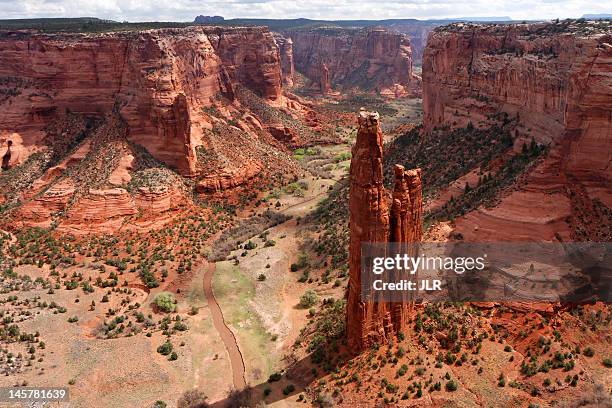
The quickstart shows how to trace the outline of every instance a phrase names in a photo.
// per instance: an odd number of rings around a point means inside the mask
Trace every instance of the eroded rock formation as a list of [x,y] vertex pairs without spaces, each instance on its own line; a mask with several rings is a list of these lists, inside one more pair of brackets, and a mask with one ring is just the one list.
[[329,76],[329,69],[325,63],[322,63],[320,69],[319,86],[321,94],[325,95],[329,94],[331,91],[331,86]]
[[282,32],[284,36],[292,39],[293,57],[296,69],[302,73],[324,92],[320,87],[324,80],[323,75],[327,72],[321,68],[327,66],[330,87],[349,88],[357,87],[368,90],[382,90],[398,84],[409,90],[410,83],[416,80],[412,71],[412,57],[409,38],[405,35],[378,28],[356,29],[326,28],[318,28],[310,30],[299,29]]
[[151,225],[183,210],[191,204],[189,189],[174,171],[193,180],[190,184],[199,193],[233,200],[244,190],[256,189],[265,182],[279,183],[300,173],[302,168],[289,156],[289,149],[325,136],[319,123],[310,123],[312,111],[294,95],[283,95],[279,47],[266,27],[189,27],[185,28],[86,34],[72,33],[0,32],[0,156],[3,168],[11,168],[9,172],[0,172],[0,196],[10,209],[4,219],[14,217],[14,224],[47,226],[53,225],[79,233],[94,230],[107,232],[126,224]]
[[4,170],[8,170],[10,167],[11,158],[12,154],[11,151],[12,141],[8,140],[6,144],[6,149],[2,156],[1,169]]
[[347,314],[347,335],[350,346],[361,350],[375,343],[381,344],[393,337],[396,333],[405,329],[410,302],[396,303],[365,301],[361,298],[362,281],[361,270],[361,252],[363,243],[386,243],[391,242],[406,243],[419,242],[421,238],[422,224],[421,215],[422,207],[420,169],[405,171],[402,166],[395,166],[395,184],[390,203],[383,184],[383,142],[378,113],[361,111],[358,118],[359,129],[355,146],[353,147],[350,173],[349,214],[350,218],[349,279]]
[[[41,141],[44,127],[59,115],[70,112],[99,117],[114,110],[119,112],[129,127],[129,139],[143,146],[155,157],[187,176],[196,173],[195,148],[202,133],[201,108],[212,104],[212,100],[220,94],[232,99],[237,84],[247,87],[268,100],[278,100],[282,93],[279,54],[270,32],[264,27],[237,28],[190,27],[190,28],[95,34],[68,34],[0,33],[0,86],[10,88],[0,110],[0,140],[10,137],[16,146],[15,150],[31,153]],[[21,154],[20,161],[26,160],[28,154]]]
[[286,38],[279,34],[275,34],[274,37],[275,40],[279,49],[281,62],[281,69],[283,86],[286,88],[291,88],[294,84],[294,79],[295,69],[293,53],[293,40],[289,37]]
[[[590,202],[589,206],[612,206],[612,78],[609,73],[612,62],[612,29],[609,22],[569,21],[531,24],[494,25],[457,24],[436,29],[430,36],[423,63],[424,125],[426,132],[442,127],[465,127],[470,123],[476,127],[486,127],[503,122],[517,122],[512,134],[515,139],[514,151],[520,151],[522,144],[531,140],[550,146],[550,153],[527,178],[519,190],[508,195],[494,208],[482,208],[457,220],[458,231],[467,239],[534,239],[555,240],[557,236],[568,240],[577,238],[567,222],[572,217],[589,218],[590,214],[579,214],[572,208],[577,200]],[[591,239],[604,240],[606,236],[592,236]]]

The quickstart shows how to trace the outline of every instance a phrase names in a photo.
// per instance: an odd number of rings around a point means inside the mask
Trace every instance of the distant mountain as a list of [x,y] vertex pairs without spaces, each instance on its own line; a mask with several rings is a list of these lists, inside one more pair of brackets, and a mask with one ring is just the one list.
[[209,16],[199,15],[194,19],[194,23],[203,24],[215,24],[224,22],[224,17],[220,16]]
[[594,20],[599,19],[612,19],[612,14],[608,14],[602,13],[600,14],[584,14],[582,17],[582,18]]
[[440,21],[459,22],[463,21],[472,22],[509,22],[514,21],[510,17],[506,16],[488,16],[484,17],[466,17],[452,18],[436,19],[426,20],[429,21]]

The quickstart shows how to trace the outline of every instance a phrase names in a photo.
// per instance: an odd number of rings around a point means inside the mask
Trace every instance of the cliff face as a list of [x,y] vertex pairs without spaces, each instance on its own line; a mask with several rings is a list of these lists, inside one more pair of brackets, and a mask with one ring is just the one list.
[[[424,125],[426,133],[439,126],[464,127],[470,122],[476,127],[486,127],[504,120],[516,121],[515,136],[515,150],[533,138],[539,143],[550,145],[548,157],[529,176],[521,189],[507,197],[495,209],[481,210],[458,221],[458,225],[469,237],[475,235],[492,238],[522,236],[529,227],[534,235],[553,240],[556,232],[569,239],[569,233],[565,218],[580,215],[571,210],[576,196],[583,196],[589,201],[598,200],[608,207],[612,206],[612,81],[610,71],[612,60],[612,30],[609,23],[576,22],[506,25],[477,25],[459,24],[435,30],[430,36],[423,63]],[[539,203],[535,212],[529,208],[534,203]]]
[[362,350],[375,343],[382,344],[404,329],[407,323],[408,302],[395,304],[379,302],[364,302],[361,298],[361,251],[363,243],[410,242],[419,242],[421,238],[421,212],[422,204],[420,178],[420,170],[405,171],[401,166],[395,166],[395,185],[390,204],[383,183],[383,140],[377,113],[361,112],[358,119],[359,128],[356,143],[353,147],[350,174],[349,212],[350,216],[349,279],[347,313],[347,335],[350,347]]
[[413,62],[416,63],[421,64],[429,33],[437,26],[441,23],[420,21],[416,21],[413,23],[403,22],[392,24],[388,27],[392,29],[407,35],[409,37],[411,45]]
[[315,84],[319,85],[323,82],[324,66],[328,68],[329,79],[331,87],[346,88],[357,87],[368,90],[388,88],[396,84],[408,87],[414,80],[412,70],[412,55],[408,37],[382,29],[349,29],[321,28],[312,30],[295,30],[282,32],[284,36],[292,40],[295,67]]
[[185,29],[170,29],[90,35],[80,34],[61,34],[1,33],[0,38],[0,85],[3,97],[0,115],[0,137],[14,142],[12,162],[21,162],[41,140],[44,128],[58,115],[72,112],[95,116],[101,116],[114,110],[124,118],[129,128],[129,140],[145,147],[155,157],[186,175],[195,173],[195,146],[201,134],[198,116],[203,106],[210,106],[213,98],[220,93],[233,98],[233,88],[237,83],[248,87],[269,100],[277,100],[281,94],[279,54],[270,33],[265,28],[247,28],[225,29],[193,27]]
[[[253,189],[255,184],[291,178],[302,170],[288,154],[288,146],[297,146],[325,136],[319,123],[307,123],[314,112],[297,99],[282,94],[279,50],[270,32],[264,27],[242,28],[193,27],[181,29],[167,29],[97,34],[42,34],[27,32],[0,32],[0,156],[2,163],[0,174],[0,199],[9,208],[2,220],[13,219],[12,225],[53,225],[75,232],[111,231],[123,225],[158,225],[191,206],[190,191],[234,200],[240,191]],[[172,170],[192,179],[188,184]]]
[[293,42],[290,38],[286,38],[279,34],[275,34],[274,38],[279,49],[281,64],[282,81],[285,88],[291,88],[294,84],[294,80],[295,68],[293,54]]

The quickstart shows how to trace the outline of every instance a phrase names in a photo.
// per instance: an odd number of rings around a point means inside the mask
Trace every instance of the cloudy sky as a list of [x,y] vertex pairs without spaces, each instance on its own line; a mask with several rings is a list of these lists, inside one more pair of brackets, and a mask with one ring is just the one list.
[[612,13],[612,7],[610,1],[594,0],[440,0],[236,0],[0,0],[0,18],[70,17],[87,16],[118,20],[141,21],[192,21],[196,15],[221,15],[227,18],[247,17],[260,18],[294,18],[303,17],[317,19],[341,19],[438,18],[490,16],[508,16],[516,20],[579,17],[586,13]]

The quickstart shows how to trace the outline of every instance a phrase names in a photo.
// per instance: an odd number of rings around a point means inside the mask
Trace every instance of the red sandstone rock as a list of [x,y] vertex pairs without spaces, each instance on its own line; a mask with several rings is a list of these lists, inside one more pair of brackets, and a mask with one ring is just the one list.
[[[343,88],[359,87],[369,90],[388,88],[397,84],[408,87],[413,80],[410,40],[404,35],[381,29],[360,29],[321,28],[310,30],[295,30],[284,32],[284,36],[292,38],[293,58],[296,68],[318,86],[328,82]],[[324,72],[323,65],[328,68],[329,82],[323,78]],[[325,85],[320,91],[325,92]]]
[[291,38],[286,38],[281,35],[277,34],[274,37],[274,38],[279,49],[280,55],[283,86],[288,89],[293,87],[294,83],[294,78],[295,70],[293,52],[293,42]]
[[65,181],[56,184],[42,194],[26,201],[18,210],[18,219],[20,223],[24,223],[36,226],[47,227],[51,224],[54,214],[65,211],[71,198],[75,192],[75,185],[70,181]]
[[128,125],[130,140],[143,146],[158,159],[176,168],[184,175],[194,175],[196,168],[195,148],[201,132],[201,107],[211,105],[211,99],[220,93],[232,98],[234,86],[240,84],[271,100],[279,99],[282,91],[279,53],[270,32],[264,27],[236,28],[191,27],[183,29],[166,29],[131,32],[92,34],[46,34],[22,33],[17,36],[0,33],[0,77],[14,78],[3,86],[13,87],[19,91],[8,100],[0,101],[0,141],[11,139],[15,144],[13,155],[21,162],[28,156],[20,150],[31,151],[41,144],[43,128],[54,119],[67,111],[100,117],[116,108]]
[[198,192],[219,192],[233,188],[242,185],[262,172],[262,168],[261,164],[255,161],[249,161],[240,166],[229,168],[215,174],[204,177],[198,182],[196,187]]
[[326,64],[322,63],[320,69],[319,82],[319,86],[320,92],[324,95],[331,93],[331,86],[329,76],[329,70]]
[[268,125],[267,129],[274,138],[282,142],[288,146],[295,146],[300,138],[292,130],[285,126],[281,124]]
[[612,208],[612,105],[612,79],[609,68],[612,63],[612,37],[609,30],[562,27],[563,22],[503,26],[459,24],[437,29],[431,34],[423,60],[424,118],[425,133],[439,126],[464,127],[470,122],[475,126],[486,127],[503,119],[499,113],[505,112],[510,119],[517,120],[515,150],[519,150],[523,142],[534,138],[537,142],[550,145],[550,153],[528,176],[518,191],[509,194],[494,208],[477,210],[457,220],[457,230],[468,240],[555,240],[557,235],[569,240],[572,233],[566,220],[574,215],[585,218],[586,214],[573,214],[571,207],[573,185],[582,188],[589,201],[597,199]]
[[391,29],[407,35],[410,39],[413,61],[418,63],[422,63],[423,54],[427,41],[428,35],[436,26],[445,23],[418,21],[413,22],[400,22],[388,25],[389,29]]
[[361,247],[363,243],[380,243],[395,242],[404,243],[419,242],[421,238],[421,211],[422,203],[421,192],[416,190],[420,185],[420,170],[404,171],[403,167],[396,165],[395,174],[396,178],[390,213],[385,190],[383,185],[382,154],[383,139],[378,114],[361,111],[358,119],[359,127],[356,143],[352,151],[349,206],[350,221],[349,282],[347,312],[347,336],[350,346],[358,350],[362,350],[375,343],[381,344],[393,337],[396,333],[405,329],[410,304],[409,299],[402,303],[364,302],[361,298]]

